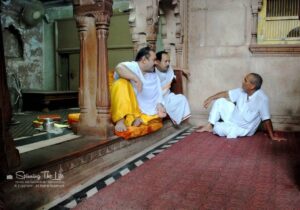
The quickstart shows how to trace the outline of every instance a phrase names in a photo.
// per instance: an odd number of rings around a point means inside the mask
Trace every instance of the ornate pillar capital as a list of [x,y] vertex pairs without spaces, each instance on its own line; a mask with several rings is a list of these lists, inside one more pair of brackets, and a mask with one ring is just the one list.
[[107,13],[110,17],[112,14],[112,7],[113,1],[111,0],[73,0],[74,10],[74,14],[84,16],[90,16],[95,12]]
[[75,15],[76,25],[77,23],[77,28],[80,30],[87,31],[88,21],[88,17]]
[[97,27],[101,26],[107,28],[107,30],[110,24],[110,20],[111,14],[108,13],[96,12],[94,14],[95,19],[95,23]]

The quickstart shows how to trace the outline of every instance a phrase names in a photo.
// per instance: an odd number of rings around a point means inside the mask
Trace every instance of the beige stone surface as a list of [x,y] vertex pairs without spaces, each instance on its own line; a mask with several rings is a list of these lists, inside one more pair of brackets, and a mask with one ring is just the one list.
[[251,29],[252,21],[250,0],[238,1],[230,1],[214,0],[210,1],[202,0],[190,0],[188,6],[188,17],[189,21],[188,34],[188,63],[189,69],[192,75],[188,83],[188,96],[192,111],[192,117],[191,122],[195,124],[200,124],[206,121],[209,110],[205,110],[202,105],[203,101],[211,95],[219,91],[227,90],[233,88],[240,87],[245,74],[252,72],[258,73],[263,77],[264,81],[262,88],[267,94],[270,100],[270,109],[275,129],[284,130],[299,130],[300,118],[300,91],[299,56],[291,55],[254,55],[248,50],[251,39]]

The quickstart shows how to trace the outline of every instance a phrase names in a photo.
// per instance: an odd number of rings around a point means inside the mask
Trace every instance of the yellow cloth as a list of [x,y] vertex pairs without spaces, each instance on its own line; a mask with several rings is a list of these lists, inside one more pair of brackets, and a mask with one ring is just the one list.
[[119,132],[115,131],[115,134],[118,136],[122,137],[127,140],[137,137],[143,136],[156,131],[163,127],[163,124],[161,119],[156,119],[149,122],[148,125],[141,125],[138,127],[131,126],[127,127],[127,131]]
[[77,123],[79,121],[80,113],[72,113],[68,114],[68,124],[70,125],[74,123]]
[[122,78],[117,80],[112,84],[111,91],[111,105],[112,121],[115,123],[124,118],[125,120],[125,124],[127,127],[131,126],[133,122],[136,118],[140,118],[145,125],[146,125],[152,120],[159,118],[158,115],[146,115],[142,113],[141,112],[138,106],[138,104],[132,84],[127,80]]

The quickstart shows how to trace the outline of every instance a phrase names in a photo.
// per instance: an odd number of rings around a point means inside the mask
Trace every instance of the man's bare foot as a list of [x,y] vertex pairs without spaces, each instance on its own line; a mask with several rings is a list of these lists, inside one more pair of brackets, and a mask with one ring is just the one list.
[[156,107],[157,111],[157,115],[161,118],[165,118],[167,115],[165,107],[161,104],[160,103],[156,105],[158,106]]
[[118,132],[122,132],[127,130],[127,128],[124,122],[124,119],[122,119],[118,121],[115,126],[115,130]]
[[211,124],[209,123],[205,125],[201,127],[200,126],[198,130],[195,131],[197,132],[212,132],[213,130],[213,128]]
[[140,118],[136,118],[132,124],[133,126],[137,127],[141,125],[142,124],[142,120]]
[[161,118],[165,118],[167,115],[167,113],[163,110],[159,110],[158,112],[158,116]]
[[274,141],[280,141],[278,142],[282,141],[286,141],[287,140],[284,136],[280,135],[279,134],[274,132],[272,137],[270,138]]

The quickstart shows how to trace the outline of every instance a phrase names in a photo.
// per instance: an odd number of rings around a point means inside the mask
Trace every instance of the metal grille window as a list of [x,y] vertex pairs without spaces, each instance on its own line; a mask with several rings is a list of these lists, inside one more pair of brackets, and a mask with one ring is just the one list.
[[258,28],[257,40],[258,44],[300,44],[300,19],[299,21],[300,0],[263,0],[263,6],[261,12],[259,13]]
[[294,16],[298,16],[299,4],[300,1],[298,0],[267,0],[267,17],[275,17]]

